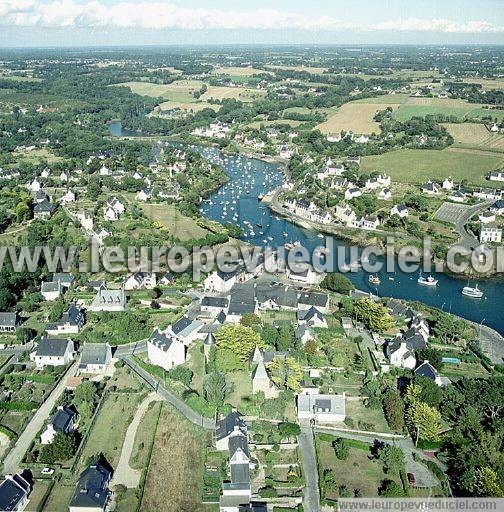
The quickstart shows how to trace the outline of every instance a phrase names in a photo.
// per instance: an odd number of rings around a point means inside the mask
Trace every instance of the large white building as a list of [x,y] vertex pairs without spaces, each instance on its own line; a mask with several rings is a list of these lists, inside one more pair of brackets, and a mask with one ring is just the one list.
[[186,359],[186,348],[183,342],[178,338],[170,333],[163,332],[156,329],[152,334],[147,343],[148,355],[149,361],[153,364],[168,370],[184,363]]
[[297,395],[297,410],[299,419],[313,421],[319,423],[326,424],[343,422],[346,417],[345,398],[345,394],[339,395],[319,394],[319,390],[313,390],[310,392]]
[[481,226],[479,240],[482,243],[502,243],[502,229],[495,227],[485,227]]

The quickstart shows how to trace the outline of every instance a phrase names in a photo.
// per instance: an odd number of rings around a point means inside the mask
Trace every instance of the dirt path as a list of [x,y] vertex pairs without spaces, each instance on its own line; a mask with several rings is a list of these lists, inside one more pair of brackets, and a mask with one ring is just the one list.
[[127,430],[117,468],[115,470],[111,484],[114,485],[122,484],[128,488],[136,488],[139,484],[141,476],[141,471],[131,468],[129,464],[134,445],[135,436],[141,420],[146,412],[149,405],[152,401],[158,401],[163,399],[156,393],[150,393],[137,408],[133,419]]

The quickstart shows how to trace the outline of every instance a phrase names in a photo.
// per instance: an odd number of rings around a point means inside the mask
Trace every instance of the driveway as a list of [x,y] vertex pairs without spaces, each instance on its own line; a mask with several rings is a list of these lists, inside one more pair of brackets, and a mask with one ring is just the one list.
[[468,233],[465,226],[473,215],[489,207],[494,201],[486,201],[472,206],[446,202],[444,202],[436,213],[436,219],[454,224],[460,236],[460,240],[456,244],[470,250],[471,250],[480,245],[479,242],[472,234]]
[[318,477],[318,469],[317,465],[314,438],[311,426],[301,425],[301,432],[298,438],[299,449],[306,483],[305,485],[303,505],[305,512],[320,512],[321,509],[320,504]]
[[39,432],[48,418],[50,414],[66,387],[67,378],[74,375],[77,365],[75,361],[61,379],[42,405],[38,409],[18,439],[15,445],[7,455],[3,464],[3,474],[9,474],[16,473],[20,468],[22,460],[32,441]]
[[128,488],[135,488],[139,486],[141,475],[141,471],[136,469],[131,468],[129,462],[133,451],[135,436],[141,421],[151,402],[160,400],[161,398],[158,394],[153,392],[148,395],[141,403],[138,407],[136,411],[133,419],[127,430],[123,444],[120,458],[111,482],[112,486],[121,484]]

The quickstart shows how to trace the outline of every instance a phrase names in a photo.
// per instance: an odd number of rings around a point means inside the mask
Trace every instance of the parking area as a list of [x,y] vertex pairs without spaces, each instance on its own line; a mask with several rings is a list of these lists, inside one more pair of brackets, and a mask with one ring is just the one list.
[[439,208],[435,215],[436,219],[441,221],[448,222],[453,224],[457,224],[460,219],[469,211],[471,210],[471,206],[460,204],[455,203],[445,202]]

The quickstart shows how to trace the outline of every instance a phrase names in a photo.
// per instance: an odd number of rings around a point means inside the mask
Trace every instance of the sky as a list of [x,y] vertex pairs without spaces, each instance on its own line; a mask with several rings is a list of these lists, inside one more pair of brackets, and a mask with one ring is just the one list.
[[169,45],[178,44],[455,44],[504,44],[504,0],[246,0],[41,0],[0,0],[0,47]]

